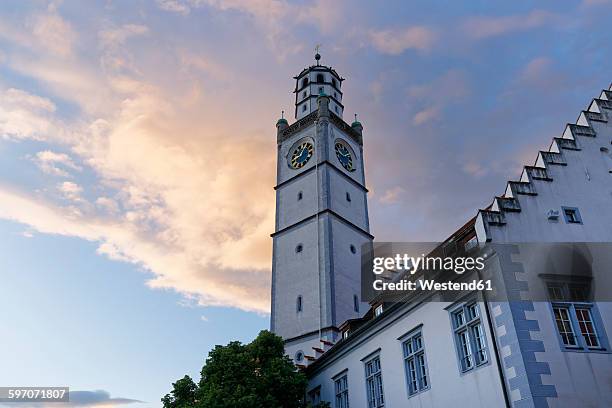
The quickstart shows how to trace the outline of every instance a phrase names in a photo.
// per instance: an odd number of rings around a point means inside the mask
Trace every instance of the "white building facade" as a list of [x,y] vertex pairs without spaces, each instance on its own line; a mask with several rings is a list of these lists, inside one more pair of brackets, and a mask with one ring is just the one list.
[[[296,99],[296,123],[290,126],[282,120],[277,124],[279,141],[276,231],[274,237],[272,300],[272,330],[286,339],[286,352],[309,376],[308,398],[313,402],[328,401],[334,408],[359,407],[612,407],[612,356],[608,334],[612,335],[612,302],[561,301],[484,302],[474,292],[454,302],[430,302],[415,298],[408,302],[363,304],[360,296],[360,245],[370,242],[363,160],[362,127],[357,121],[350,126],[328,108],[333,101],[325,91],[316,100],[318,108],[300,117],[302,99]],[[560,137],[554,139],[548,151],[539,152],[533,166],[525,166],[520,180],[508,182],[507,191],[444,242],[454,244],[536,242],[612,242],[612,121],[612,94],[611,89],[600,92],[574,124],[568,124]],[[295,150],[307,140],[313,145],[313,153],[299,153],[308,158],[302,166],[295,157]],[[300,79],[317,73],[316,65],[296,76],[300,93]],[[354,171],[345,168],[347,150],[353,160]],[[346,150],[331,148],[338,142],[346,144]],[[332,78],[341,83],[340,77],[324,70]],[[517,291],[525,283],[517,279]]]

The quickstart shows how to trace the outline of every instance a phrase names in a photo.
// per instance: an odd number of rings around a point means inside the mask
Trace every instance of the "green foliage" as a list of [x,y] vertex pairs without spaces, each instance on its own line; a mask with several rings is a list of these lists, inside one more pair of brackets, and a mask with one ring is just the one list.
[[162,398],[164,408],[187,408],[195,406],[197,386],[190,377],[186,375],[173,384],[173,389],[170,394],[168,394]]
[[[289,358],[284,355],[284,346],[281,338],[268,331],[262,331],[251,343],[245,345],[239,342],[231,342],[225,346],[216,346],[210,353],[201,372],[201,380],[197,386],[188,375],[173,384],[173,390],[162,399],[164,408],[299,408],[304,407],[303,398],[307,384],[307,380],[304,374],[297,371]],[[317,407],[325,408],[324,404]]]

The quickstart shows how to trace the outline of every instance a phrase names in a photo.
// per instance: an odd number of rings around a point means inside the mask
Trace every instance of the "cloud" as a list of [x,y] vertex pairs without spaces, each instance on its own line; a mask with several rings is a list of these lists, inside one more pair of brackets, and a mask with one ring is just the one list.
[[46,140],[51,133],[55,137],[59,137],[65,134],[57,120],[55,120],[53,114],[56,110],[55,104],[47,98],[34,95],[22,90],[13,88],[2,91],[0,88],[0,137],[6,139],[24,139],[28,138],[38,140]]
[[370,31],[369,36],[371,43],[375,49],[385,54],[394,55],[398,55],[409,49],[426,50],[430,49],[434,43],[436,37],[434,31],[429,28],[421,26],[415,26],[398,29],[375,31]]
[[63,194],[66,199],[73,201],[82,201],[81,194],[83,192],[83,188],[77,184],[69,181],[65,181],[57,185],[58,190]]
[[517,32],[525,31],[534,29],[548,25],[558,23],[560,18],[557,14],[543,10],[534,10],[525,15],[501,16],[502,17],[490,16],[484,16],[472,17],[466,20],[463,25],[464,32],[469,36],[476,39],[481,39]]
[[[412,120],[413,124],[419,126],[440,119],[446,106],[464,98],[471,93],[468,81],[464,73],[455,69],[451,69],[430,82],[413,85],[407,88],[406,95],[410,102],[419,106],[413,115]],[[440,97],[440,90],[443,90],[444,98]]]
[[477,178],[480,178],[486,175],[489,172],[484,168],[483,168],[481,164],[474,162],[468,162],[463,165],[463,171]]
[[183,15],[186,15],[190,13],[190,7],[186,4],[178,0],[155,0],[159,8],[166,11],[173,12]]
[[413,123],[416,125],[420,125],[431,121],[437,118],[440,114],[441,110],[441,106],[432,106],[422,110],[418,111],[413,117]]
[[70,24],[55,12],[35,15],[30,23],[32,32],[37,42],[46,50],[51,53],[61,57],[66,57],[72,54],[74,45],[78,36]]
[[82,167],[73,162],[70,156],[64,153],[59,153],[48,150],[37,152],[32,160],[44,173],[56,176],[66,177],[70,177],[68,170],[82,171]]
[[401,194],[402,195],[405,191],[404,187],[398,186],[395,187],[385,191],[382,197],[380,197],[379,201],[384,204],[394,204],[400,201]]

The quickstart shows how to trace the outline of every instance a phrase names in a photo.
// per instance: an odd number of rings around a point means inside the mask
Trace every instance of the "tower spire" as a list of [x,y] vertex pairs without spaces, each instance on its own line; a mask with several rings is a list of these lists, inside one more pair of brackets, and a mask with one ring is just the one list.
[[317,44],[315,47],[315,55],[316,65],[319,66],[320,64],[320,62],[321,56],[319,52],[321,45],[322,44]]

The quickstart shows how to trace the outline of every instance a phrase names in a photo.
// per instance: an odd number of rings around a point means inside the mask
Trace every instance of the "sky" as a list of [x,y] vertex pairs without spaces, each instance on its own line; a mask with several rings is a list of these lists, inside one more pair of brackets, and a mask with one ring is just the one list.
[[322,61],[342,74],[346,121],[358,113],[363,128],[371,230],[379,241],[432,241],[444,239],[504,191],[506,180],[518,178],[523,165],[533,164],[538,150],[545,149],[611,81],[610,0],[485,2],[399,1],[174,0],[84,1],[0,1],[0,326],[0,385],[64,386],[77,391],[70,406],[114,406],[157,407],[173,381],[188,373],[196,378],[210,347],[234,340],[248,341],[268,326],[271,238],[274,226],[275,124],[282,111],[293,112],[293,76],[312,63],[315,44],[321,44]]

